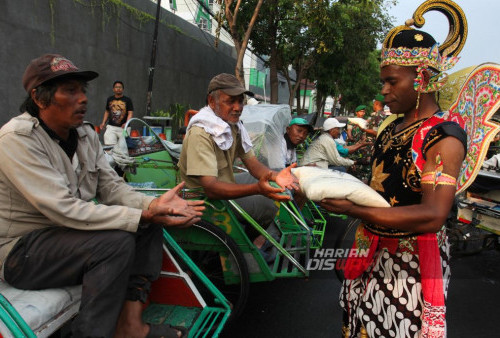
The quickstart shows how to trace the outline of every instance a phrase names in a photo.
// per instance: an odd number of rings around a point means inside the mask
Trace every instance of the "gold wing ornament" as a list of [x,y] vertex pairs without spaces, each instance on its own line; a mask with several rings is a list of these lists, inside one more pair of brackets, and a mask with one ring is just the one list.
[[500,130],[500,124],[490,120],[500,106],[500,65],[492,63],[487,63],[479,66],[470,73],[460,91],[456,100],[452,105],[449,110],[460,115],[464,121],[465,125],[465,130],[468,136],[466,157],[462,165],[461,171],[457,180],[457,194],[465,190],[474,180],[480,170],[491,141]]

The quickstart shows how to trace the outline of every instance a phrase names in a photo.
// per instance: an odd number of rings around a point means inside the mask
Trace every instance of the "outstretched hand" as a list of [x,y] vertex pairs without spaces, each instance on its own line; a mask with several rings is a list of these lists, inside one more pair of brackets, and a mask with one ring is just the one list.
[[178,226],[187,227],[199,221],[204,209],[204,201],[200,200],[187,200],[183,199],[178,195],[179,191],[184,187],[184,181],[175,187],[154,200],[153,200],[148,209],[149,217],[148,222],[163,224],[165,226]]
[[291,173],[291,169],[297,167],[297,163],[294,163],[280,171],[277,175],[275,179],[275,182],[283,188],[291,190],[297,190],[299,189],[298,184],[299,182],[296,176]]
[[283,188],[277,188],[270,185],[269,181],[272,180],[273,172],[269,172],[268,174],[261,177],[258,182],[259,191],[259,195],[260,194],[277,201],[285,201],[290,200],[290,196],[282,193],[286,190]]

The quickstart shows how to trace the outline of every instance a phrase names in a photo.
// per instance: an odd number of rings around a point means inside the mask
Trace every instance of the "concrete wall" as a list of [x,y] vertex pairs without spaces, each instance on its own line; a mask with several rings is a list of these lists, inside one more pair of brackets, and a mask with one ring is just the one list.
[[[87,120],[98,125],[101,121],[106,98],[112,94],[112,82],[119,79],[125,83],[125,95],[132,97],[136,117],[142,117],[146,109],[146,100],[156,4],[145,0],[126,0],[121,4],[116,0],[0,0],[0,65],[0,101],[2,108],[0,116],[0,125],[6,123],[9,119],[18,114],[19,106],[26,96],[21,81],[25,69],[30,60],[45,53],[59,53],[73,61],[79,68],[97,71],[101,75],[89,83],[88,94],[89,99]],[[204,105],[207,85],[211,77],[222,72],[234,73],[235,59],[234,48],[222,43],[215,50],[213,37],[200,31],[197,27],[182,20],[166,10],[162,10],[159,31],[152,103],[152,110],[168,108],[171,103],[189,104],[192,108],[197,109]],[[142,12],[150,15],[141,19]]]

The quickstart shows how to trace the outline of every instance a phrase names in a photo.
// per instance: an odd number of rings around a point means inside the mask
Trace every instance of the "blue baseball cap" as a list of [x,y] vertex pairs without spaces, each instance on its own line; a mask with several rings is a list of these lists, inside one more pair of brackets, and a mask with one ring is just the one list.
[[289,126],[295,125],[304,126],[305,126],[308,128],[309,132],[312,132],[314,129],[312,125],[310,125],[308,121],[303,118],[294,118],[290,121]]

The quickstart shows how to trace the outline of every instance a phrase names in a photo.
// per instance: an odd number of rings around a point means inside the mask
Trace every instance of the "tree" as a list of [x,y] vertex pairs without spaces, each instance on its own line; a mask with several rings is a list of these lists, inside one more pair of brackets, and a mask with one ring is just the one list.
[[225,16],[237,55],[237,60],[235,70],[235,75],[242,84],[244,84],[244,78],[243,59],[253,27],[257,19],[258,14],[264,0],[257,0],[256,4],[252,1],[248,1],[244,2],[247,12],[253,9],[252,15],[248,21],[238,20],[242,4],[242,0],[237,0],[236,3],[232,0],[224,0],[225,8]]
[[324,53],[314,70],[312,77],[316,80],[317,98],[317,111],[323,111],[324,99],[330,95],[335,98],[342,96],[341,104],[344,108],[351,109],[360,104],[370,102],[379,89],[379,59],[380,51],[377,51],[377,42],[383,38],[390,25],[389,17],[387,13],[387,6],[394,1],[374,0],[359,1],[351,0],[338,1],[336,6],[332,7],[332,16],[337,23],[338,34],[336,35],[337,43],[329,42],[329,46],[335,46],[328,53]]
[[260,55],[268,56],[268,60],[264,64],[269,67],[270,95],[270,99],[271,103],[278,103],[278,87],[279,89],[278,73],[283,67],[283,51],[281,49],[287,38],[287,34],[281,33],[294,19],[293,9],[294,5],[294,0],[267,0],[263,5],[259,19],[255,25],[251,35],[251,41],[254,52]]
[[[387,1],[381,0],[346,0],[330,1],[306,0],[301,2],[290,0],[268,0],[264,4],[251,36],[251,43],[256,53],[270,56],[266,65],[270,68],[271,102],[277,103],[278,78],[277,80],[278,69],[287,78],[290,94],[289,104],[293,105],[293,97],[302,79],[307,75],[309,80],[315,81],[320,90],[317,94],[318,108],[324,105],[324,101],[328,95],[338,96],[342,92],[354,93],[345,97],[349,99],[361,90],[353,90],[354,86],[365,87],[352,80],[357,71],[362,72],[361,76],[372,76],[371,82],[378,83],[378,76],[373,73],[373,63],[367,60],[389,26],[389,20],[385,8]],[[301,100],[297,100],[299,109]],[[296,72],[294,77],[290,70]],[[369,92],[374,90],[370,87]]]
[[[314,64],[314,52],[323,48],[322,40],[324,31],[323,26],[328,20],[326,13],[331,2],[324,0],[308,0],[304,1],[282,0],[267,0],[264,5],[261,16],[252,33],[251,38],[252,45],[256,53],[269,56],[266,64],[270,69],[271,97],[271,103],[277,103],[278,97],[278,70],[287,78],[289,92],[289,105],[293,105],[294,94],[308,69]],[[289,68],[295,70],[295,79],[290,72]]]

